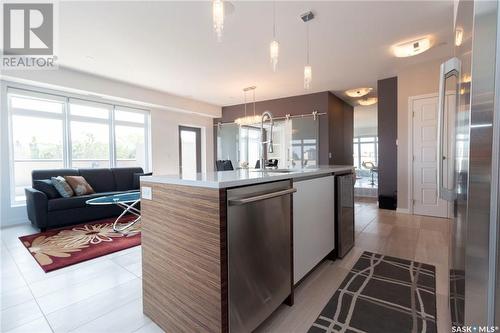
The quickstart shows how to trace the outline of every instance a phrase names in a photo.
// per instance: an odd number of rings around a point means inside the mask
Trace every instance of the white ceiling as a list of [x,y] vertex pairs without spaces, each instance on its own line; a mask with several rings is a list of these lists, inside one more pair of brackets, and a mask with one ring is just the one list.
[[[243,102],[242,88],[256,84],[257,100],[261,100],[329,90],[338,91],[361,86],[376,87],[376,80],[395,75],[400,68],[451,54],[451,42],[443,45],[445,41],[452,41],[453,1],[374,1],[276,2],[278,38],[280,45],[280,56],[277,74],[272,72],[268,56],[268,46],[272,36],[272,2],[234,2],[234,12],[226,17],[222,41],[218,43],[212,28],[211,2],[166,2],[126,1],[72,2],[60,2],[59,51],[59,63],[71,68],[219,105],[239,104]],[[391,44],[429,34],[433,35],[437,45],[427,52],[411,58],[394,58],[390,52]],[[311,91],[304,91],[302,78],[305,59],[305,25],[299,18],[299,14],[311,9],[317,17],[310,23],[310,56],[313,69],[313,82]]]

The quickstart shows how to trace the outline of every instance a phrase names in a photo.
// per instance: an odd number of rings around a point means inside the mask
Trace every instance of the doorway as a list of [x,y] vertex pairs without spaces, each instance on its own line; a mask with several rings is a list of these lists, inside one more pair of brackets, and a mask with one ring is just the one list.
[[[449,217],[450,209],[450,204],[445,200],[438,198],[437,181],[438,163],[437,158],[438,136],[438,97],[436,93],[431,95],[417,96],[411,97],[409,102],[410,110],[411,133],[410,138],[410,149],[409,153],[410,159],[411,182],[410,195],[410,210],[415,214],[445,218]],[[449,176],[450,173],[447,166],[444,165],[443,182],[447,183],[451,180]],[[453,102],[453,95],[447,96],[447,106],[450,107]],[[445,110],[445,126],[450,123],[447,110]],[[444,138],[443,146],[447,147],[448,143],[447,138]],[[447,160],[442,163],[446,164]]]
[[184,126],[179,126],[179,171],[182,176],[195,177],[197,173],[201,173],[201,129],[199,128]]

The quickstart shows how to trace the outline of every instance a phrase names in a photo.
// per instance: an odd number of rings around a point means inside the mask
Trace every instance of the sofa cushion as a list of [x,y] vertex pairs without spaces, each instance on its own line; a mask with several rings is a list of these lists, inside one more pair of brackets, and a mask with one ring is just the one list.
[[148,173],[144,173],[143,172],[139,173],[134,173],[133,189],[139,189],[140,187],[140,177],[145,176],[151,176],[152,174],[152,172]]
[[113,173],[117,191],[124,191],[133,189],[139,187],[134,187],[134,177],[135,173],[143,173],[143,169],[139,167],[135,168],[115,168],[111,169]]
[[84,177],[80,176],[65,176],[64,178],[71,187],[73,190],[76,196],[86,195],[95,193],[94,189],[87,182]]
[[63,210],[86,207],[86,201],[95,198],[107,195],[111,195],[121,193],[119,192],[105,192],[103,193],[97,193],[88,195],[76,196],[69,198],[61,198],[50,200],[48,202],[48,211]]
[[[52,211],[72,209],[86,207],[90,207],[90,205],[87,205],[86,202],[88,200],[100,197],[131,192],[136,192],[136,190],[131,190],[129,191],[117,191],[97,193],[92,194],[88,195],[76,196],[69,198],[60,198],[56,199],[48,200],[48,211]],[[114,204],[110,204],[111,206],[115,206]]]
[[52,177],[51,180],[52,183],[56,189],[63,198],[67,198],[71,197],[75,194],[74,193],[71,187],[62,176],[57,176],[59,177]]
[[47,198],[50,199],[61,198],[61,196],[57,190],[52,183],[53,182],[49,179],[43,179],[39,180],[33,180],[33,188],[46,194]]
[[47,169],[43,170],[33,170],[32,173],[32,181],[36,180],[51,179],[52,177],[63,176],[75,176],[79,175],[79,171],[76,169]]
[[116,191],[116,187],[114,179],[113,172],[108,168],[96,168],[94,169],[79,169],[80,176],[83,176],[93,189],[96,193]]

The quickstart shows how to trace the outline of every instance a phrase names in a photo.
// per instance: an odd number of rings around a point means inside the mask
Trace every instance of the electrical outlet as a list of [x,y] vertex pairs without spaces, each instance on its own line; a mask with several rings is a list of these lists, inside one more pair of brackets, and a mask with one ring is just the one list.
[[152,191],[151,187],[147,187],[143,186],[142,188],[141,186],[141,195],[142,199],[151,200],[152,200]]

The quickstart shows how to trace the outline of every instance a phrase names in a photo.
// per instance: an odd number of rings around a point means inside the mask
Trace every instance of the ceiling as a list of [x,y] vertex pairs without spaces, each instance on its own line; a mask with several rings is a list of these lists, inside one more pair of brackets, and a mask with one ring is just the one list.
[[[328,90],[336,92],[355,87],[368,86],[376,88],[376,80],[395,75],[399,69],[417,63],[444,57],[451,54],[453,14],[453,1],[344,1],[313,2],[309,1],[276,2],[277,37],[280,43],[280,55],[277,73],[272,72],[268,48],[272,35],[272,2],[233,2],[234,11],[225,18],[222,42],[218,42],[212,28],[211,2],[118,1],[80,2],[60,2],[59,49],[59,64],[74,69],[222,106],[243,103],[243,87],[256,85],[257,101]],[[424,35],[434,36],[436,46],[421,55],[409,58],[394,58],[389,50],[392,44]],[[303,68],[305,61],[305,45],[306,27],[298,15],[311,9],[317,17],[310,23],[310,60],[313,70],[312,88],[307,92],[303,87]]]

